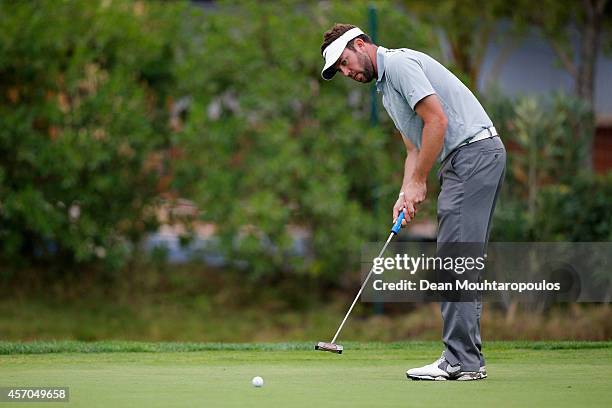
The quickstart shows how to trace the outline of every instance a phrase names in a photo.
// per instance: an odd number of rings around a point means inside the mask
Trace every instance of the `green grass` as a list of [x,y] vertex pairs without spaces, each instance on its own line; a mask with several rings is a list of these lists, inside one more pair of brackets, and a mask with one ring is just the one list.
[[[316,303],[300,308],[275,298],[243,304],[231,304],[232,299],[249,297],[227,293],[222,296],[181,296],[173,294],[115,299],[110,303],[107,298],[91,295],[83,295],[75,299],[24,297],[0,296],[0,335],[3,340],[18,341],[61,339],[86,341],[127,339],[136,341],[187,342],[259,342],[300,341],[304,339],[327,338],[340,322],[353,298],[354,293],[321,303]],[[505,313],[486,303],[482,318],[482,337],[487,340],[543,339],[556,340],[612,340],[612,308],[608,305],[574,305],[563,307],[544,313],[516,310]],[[414,308],[409,305],[395,305],[395,310],[377,314],[373,313],[373,304],[358,303],[343,331],[344,338],[367,342],[372,341],[437,340],[442,330],[439,305],[429,304]]]
[[[485,349],[489,379],[477,382],[414,382],[406,380],[404,373],[407,368],[433,361],[441,351],[439,342],[345,343],[345,354],[339,355],[312,351],[313,343],[155,343],[114,341],[89,343],[71,341],[22,343],[0,342],[0,386],[70,386],[71,402],[52,406],[89,407],[314,407],[397,407],[493,406],[498,407],[591,407],[612,405],[612,342],[488,342]],[[256,389],[249,384],[254,375],[261,375],[265,381],[264,388]]]
[[[125,341],[105,341],[89,342],[64,340],[65,341],[46,341],[18,342],[0,341],[0,355],[23,354],[78,353],[147,352],[186,352],[209,351],[308,351],[312,349],[314,342],[256,343],[200,343],[178,342],[147,342]],[[605,349],[612,348],[612,341],[496,341],[491,343],[494,350],[516,350],[520,349],[535,350],[562,350]],[[428,349],[434,343],[429,341],[410,341],[408,342],[391,342],[387,343],[375,342],[342,342],[349,350],[419,350]]]

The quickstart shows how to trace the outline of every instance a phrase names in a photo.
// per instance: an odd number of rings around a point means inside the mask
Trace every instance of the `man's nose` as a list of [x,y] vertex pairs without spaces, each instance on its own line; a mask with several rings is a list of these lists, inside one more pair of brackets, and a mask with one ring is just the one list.
[[349,69],[345,66],[341,66],[340,69],[343,75],[348,77],[350,72],[349,73]]

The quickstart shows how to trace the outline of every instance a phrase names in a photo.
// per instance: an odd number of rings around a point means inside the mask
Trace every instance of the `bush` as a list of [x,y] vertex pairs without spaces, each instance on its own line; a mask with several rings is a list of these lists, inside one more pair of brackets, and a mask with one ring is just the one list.
[[32,262],[60,261],[64,266],[100,261],[111,269],[120,269],[133,245],[147,232],[156,229],[155,205],[158,199],[157,184],[165,166],[163,152],[169,141],[168,113],[166,95],[178,81],[173,70],[181,44],[175,33],[184,7],[124,1],[47,1],[30,2],[0,2],[0,41],[0,252],[0,256],[4,265],[22,265]]
[[[221,252],[247,266],[249,277],[277,276],[280,271],[333,277],[357,265],[359,256],[349,257],[365,240],[381,238],[390,222],[390,211],[401,182],[404,152],[400,139],[393,136],[393,123],[383,114],[380,128],[369,127],[369,89],[341,79],[328,83],[320,79],[321,58],[319,50],[323,32],[336,21],[348,21],[367,28],[367,3],[279,1],[275,2],[216,2],[214,8],[201,8],[187,2],[152,2],[117,0],[45,2],[0,2],[0,121],[0,251],[4,265],[24,264],[33,260],[71,265],[100,264],[119,269],[130,253],[134,254],[143,235],[157,228],[156,211],[161,198],[183,197],[194,201],[201,211],[201,220],[217,225]],[[392,4],[379,6],[381,42],[390,47],[409,45],[423,50],[436,38],[430,29],[411,20]],[[294,230],[297,226],[311,234],[310,259],[294,255]]]
[[539,241],[612,241],[612,219],[610,209],[610,203],[612,203],[612,171],[604,176],[578,176],[572,184],[563,184],[547,186],[543,188],[538,197],[538,211],[533,224],[533,237]]
[[[369,125],[370,88],[339,78],[329,83],[320,78],[322,59],[319,51],[323,35],[336,21],[351,22],[366,28],[367,4],[357,7],[340,2],[311,3],[284,1],[231,6],[232,13],[225,12],[227,4],[222,3],[216,13],[207,16],[201,65],[207,68],[198,74],[201,80],[185,120],[184,131],[177,135],[186,150],[175,181],[202,211],[202,220],[215,224],[221,240],[220,250],[230,259],[240,259],[251,277],[278,277],[287,274],[306,274],[335,280],[344,271],[357,269],[359,262],[358,251],[364,241],[382,239],[391,221],[391,210],[401,183],[405,150],[399,137],[394,137],[393,125],[386,115],[381,115],[381,127],[373,128]],[[428,28],[411,22],[399,11],[384,5],[379,8],[381,42],[389,47],[410,45],[422,49],[428,42]],[[310,235],[309,257],[296,256],[293,247],[296,227]]]
[[[584,167],[585,156],[588,152],[585,141],[589,139],[592,132],[592,113],[583,102],[572,97],[559,93],[540,98],[530,97],[523,97],[512,100],[493,93],[493,97],[486,100],[486,106],[499,130],[508,151],[507,169],[504,185],[495,216],[491,238],[498,241],[548,240],[552,237],[548,234],[542,235],[540,228],[551,223],[562,223],[569,222],[557,211],[544,212],[542,206],[549,204],[551,191],[563,191],[581,187],[588,180],[594,180],[590,170]],[[589,240],[594,233],[584,230],[584,237],[575,236],[572,240]]]

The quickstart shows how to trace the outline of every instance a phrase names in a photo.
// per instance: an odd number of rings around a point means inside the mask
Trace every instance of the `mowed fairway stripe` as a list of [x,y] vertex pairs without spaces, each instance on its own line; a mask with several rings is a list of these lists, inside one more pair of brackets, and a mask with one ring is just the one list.
[[[0,386],[53,385],[70,387],[71,403],[52,405],[75,407],[277,407],[347,407],[447,407],[458,405],[471,405],[505,407],[523,406],[556,407],[606,407],[612,405],[612,348],[596,348],[549,350],[512,349],[489,343],[486,350],[489,378],[483,381],[469,382],[415,382],[406,380],[404,372],[407,368],[431,362],[440,355],[440,345],[433,342],[416,350],[386,349],[382,347],[374,349],[348,350],[341,356],[313,351],[216,351],[136,353],[68,353],[0,356]],[[257,375],[264,377],[265,385],[259,389],[251,386],[251,378]],[[27,405],[49,407],[48,403]],[[2,407],[16,405],[3,403]]]

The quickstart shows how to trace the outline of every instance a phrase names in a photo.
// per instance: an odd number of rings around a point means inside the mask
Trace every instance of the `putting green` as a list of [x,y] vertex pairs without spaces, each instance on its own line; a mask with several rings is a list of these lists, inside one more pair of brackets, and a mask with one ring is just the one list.
[[[346,343],[344,355],[311,351],[311,343],[245,345],[105,342],[99,343],[0,343],[0,386],[70,386],[70,403],[56,403],[51,406],[90,407],[299,407],[389,407],[508,406],[569,407],[612,406],[612,343],[523,343],[493,342],[485,345],[489,379],[473,382],[416,382],[406,380],[404,373],[407,368],[431,362],[440,355],[440,344],[432,342],[373,344]],[[249,381],[256,375],[263,376],[265,383],[264,388],[254,388]],[[0,403],[0,407],[24,405],[20,404]],[[26,405],[49,407],[47,403]]]

